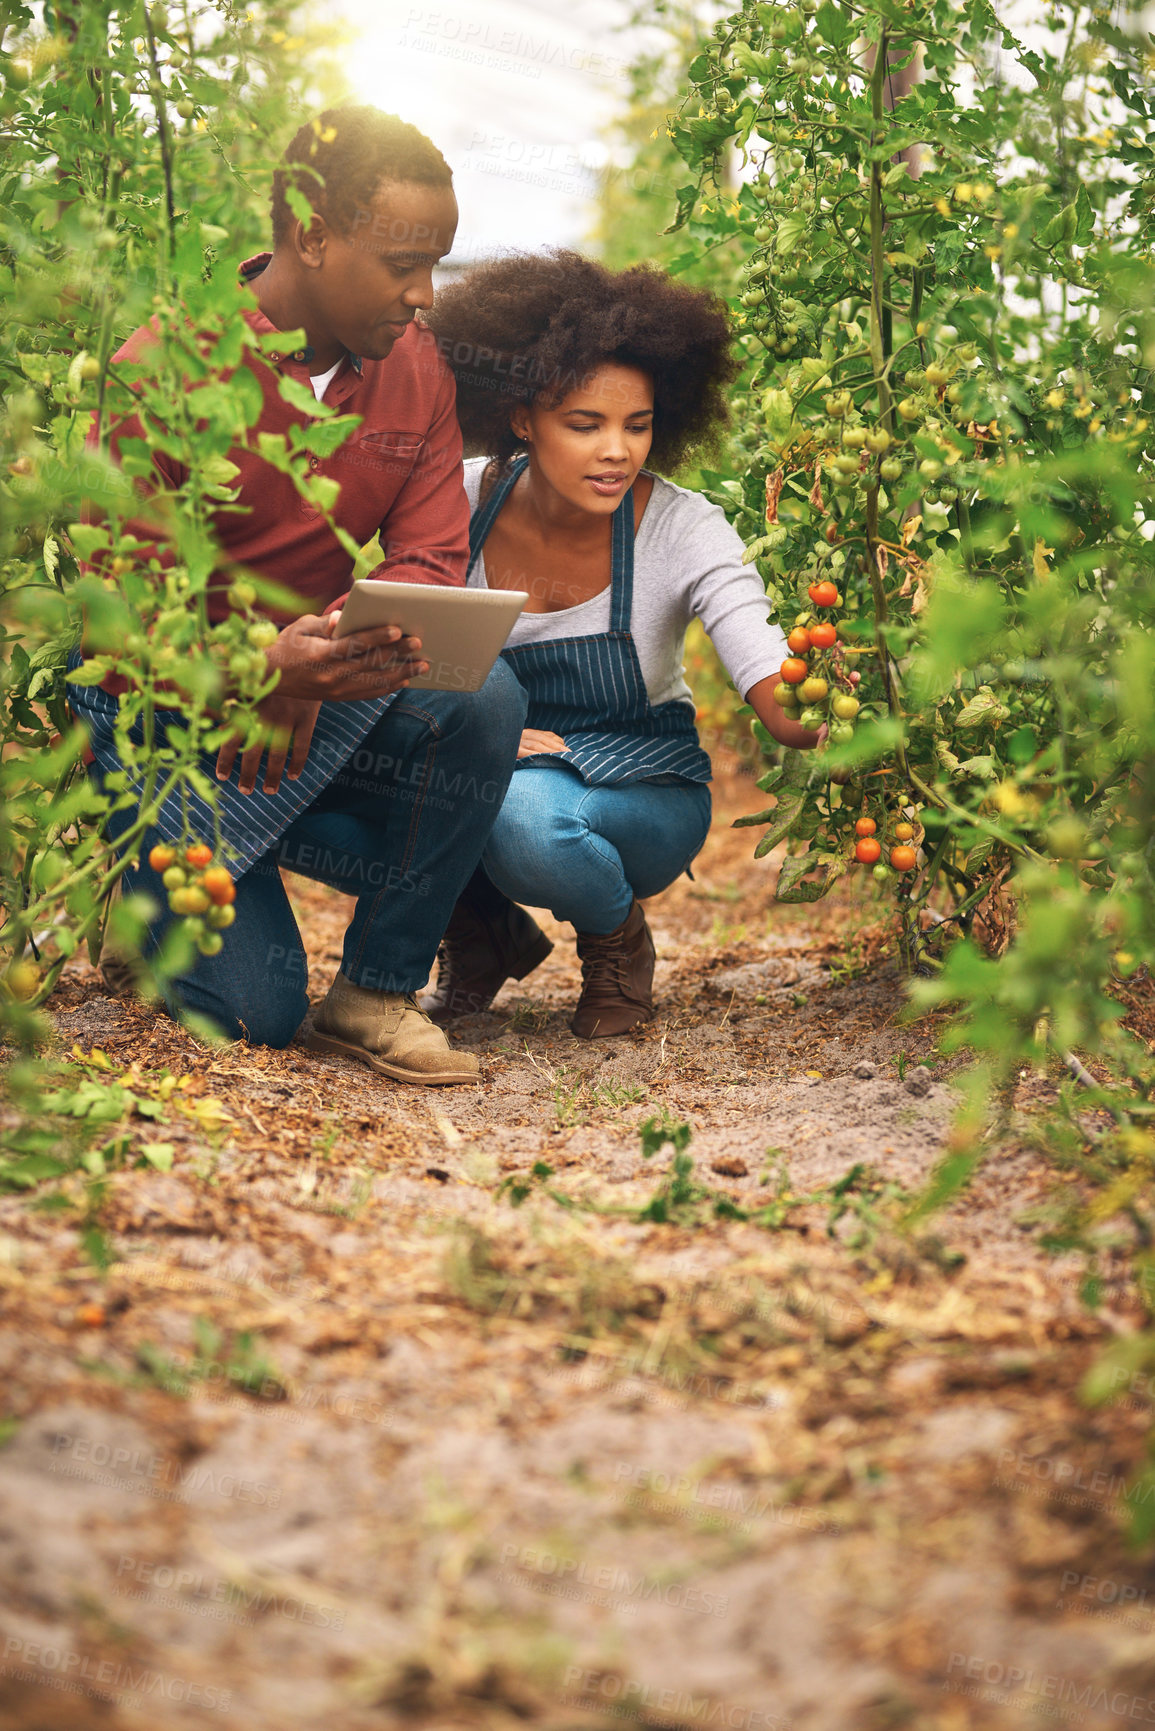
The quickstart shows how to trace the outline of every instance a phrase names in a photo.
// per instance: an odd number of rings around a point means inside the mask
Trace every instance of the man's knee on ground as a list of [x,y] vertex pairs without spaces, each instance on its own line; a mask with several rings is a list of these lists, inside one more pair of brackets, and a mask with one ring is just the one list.
[[[256,975],[226,997],[219,992],[197,987],[195,976],[178,984],[177,997],[180,1008],[191,1011],[213,1023],[226,1039],[279,1049],[288,1046],[309,1010],[303,953],[299,953],[299,968],[285,971],[283,977],[261,978]],[[289,959],[298,959],[298,952],[289,952]]]

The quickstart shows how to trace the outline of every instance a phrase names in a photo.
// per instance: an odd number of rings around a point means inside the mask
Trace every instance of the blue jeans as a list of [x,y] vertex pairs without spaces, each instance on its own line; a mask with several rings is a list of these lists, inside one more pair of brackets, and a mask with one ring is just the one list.
[[709,829],[712,801],[707,784],[646,781],[614,786],[590,787],[566,763],[529,765],[516,771],[481,862],[488,877],[510,900],[549,910],[581,932],[606,934],[627,918],[633,899],[655,895],[677,879],[701,849]]
[[[287,1046],[307,1012],[307,963],[303,942],[278,872],[281,866],[358,898],[345,938],[341,971],[352,983],[371,989],[413,994],[425,983],[456,900],[477,863],[511,777],[525,714],[525,692],[501,660],[477,694],[404,690],[391,704],[332,782],[237,883],[236,918],[217,957],[199,957],[192,971],[167,983],[164,996],[171,1013],[195,1010],[229,1036],[275,1047]],[[154,953],[172,920],[163,883],[147,864],[148,836],[138,869],[124,875],[124,893],[147,892],[165,911],[150,930],[144,952]]]

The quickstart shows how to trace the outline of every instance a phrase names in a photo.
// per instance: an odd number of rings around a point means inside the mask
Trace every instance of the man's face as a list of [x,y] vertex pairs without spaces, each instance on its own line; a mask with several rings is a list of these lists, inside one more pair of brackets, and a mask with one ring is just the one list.
[[341,235],[321,223],[302,242],[302,260],[312,266],[313,329],[318,337],[330,337],[365,359],[385,359],[419,310],[433,306],[432,268],[451,250],[458,220],[458,208],[452,189],[411,182],[385,182],[365,209],[358,209],[350,233]]

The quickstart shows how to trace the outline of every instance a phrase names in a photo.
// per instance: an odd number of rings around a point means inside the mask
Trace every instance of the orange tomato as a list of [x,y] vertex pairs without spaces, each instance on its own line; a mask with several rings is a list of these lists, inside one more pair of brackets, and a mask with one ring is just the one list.
[[212,848],[203,843],[198,843],[185,848],[185,859],[188,865],[198,870],[210,865],[213,857],[213,852]]
[[237,897],[235,885],[227,869],[222,866],[215,866],[206,870],[200,880],[201,887],[216,906],[223,906],[233,903]]
[[177,855],[175,848],[167,844],[158,844],[151,849],[148,855],[148,864],[154,872],[161,874],[175,863]]
[[858,837],[869,837],[875,834],[877,826],[875,820],[869,817],[864,817],[857,820],[855,826],[855,832]]
[[901,842],[909,841],[913,837],[914,831],[913,827],[910,823],[904,822],[900,822],[894,826],[893,832],[895,839]]
[[872,836],[867,835],[862,837],[857,841],[855,849],[855,858],[859,863],[872,864],[879,860],[881,853],[880,843]]
[[817,607],[831,607],[837,604],[839,598],[837,589],[834,583],[827,580],[823,580],[808,587],[808,595],[813,605]]
[[816,648],[823,649],[831,647],[837,640],[837,631],[833,624],[827,621],[818,623],[812,628],[809,634],[811,644]]
[[792,685],[800,684],[807,678],[809,670],[806,662],[799,657],[790,657],[783,661],[780,668],[781,679],[786,683]]
[[896,871],[905,873],[914,870],[916,863],[916,852],[913,847],[904,844],[893,847],[890,852],[890,864]]
[[796,627],[789,634],[787,640],[788,646],[793,654],[801,656],[810,648],[812,640],[811,632],[801,627]]

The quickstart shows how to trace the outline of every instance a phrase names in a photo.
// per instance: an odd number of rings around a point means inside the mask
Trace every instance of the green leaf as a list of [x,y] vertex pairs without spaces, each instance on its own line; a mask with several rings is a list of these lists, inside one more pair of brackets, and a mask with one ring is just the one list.
[[1009,709],[997,699],[989,686],[983,684],[955,718],[956,727],[967,728],[993,724],[1006,720],[1010,714]]
[[175,1145],[167,1142],[157,1142],[142,1146],[141,1153],[144,1159],[157,1170],[168,1173],[172,1168],[175,1151]]
[[684,226],[692,214],[698,197],[699,187],[696,183],[678,188],[676,194],[677,207],[674,221],[663,230],[663,234],[673,234]]
[[766,834],[760,839],[753,856],[757,859],[763,858],[788,835],[804,806],[806,799],[805,789],[795,789],[780,795],[774,819]]
[[280,396],[293,407],[304,413],[311,419],[328,419],[333,413],[332,409],[317,400],[311,387],[306,385],[288,373],[280,375],[278,387]]
[[304,349],[308,342],[307,334],[303,327],[287,331],[274,331],[262,334],[256,338],[256,345],[263,354],[294,353]]
[[304,429],[301,442],[305,449],[322,458],[330,457],[351,435],[361,423],[363,417],[356,415],[342,415]]
[[1094,235],[1095,213],[1085,184],[1080,184],[1075,202],[1076,220],[1074,243],[1081,247],[1091,246]]
[[775,249],[779,257],[784,257],[795,249],[811,228],[811,219],[809,215],[797,214],[782,219],[778,225],[775,238]]
[[787,856],[780,871],[775,894],[777,900],[787,903],[813,903],[823,898],[848,869],[848,861],[846,855],[811,851],[802,854]]

